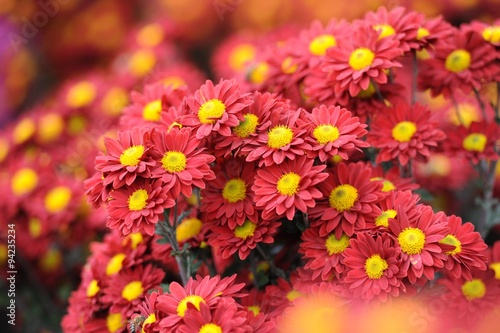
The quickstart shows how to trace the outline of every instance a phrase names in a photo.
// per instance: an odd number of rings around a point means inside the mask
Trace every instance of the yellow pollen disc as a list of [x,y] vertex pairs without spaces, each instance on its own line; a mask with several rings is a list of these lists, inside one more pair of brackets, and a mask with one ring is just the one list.
[[390,181],[382,177],[374,177],[370,178],[370,181],[381,181],[383,182],[383,186],[382,191],[384,192],[388,192],[393,190],[396,188],[394,184]]
[[130,211],[139,211],[143,209],[147,206],[147,201],[149,198],[147,191],[144,189],[138,189],[131,194],[128,199],[128,207]]
[[345,234],[343,233],[339,240],[336,238],[335,234],[331,234],[326,240],[325,242],[325,246],[330,256],[344,252],[345,249],[349,246],[349,242],[350,238]]
[[402,121],[397,124],[392,130],[392,136],[396,141],[401,142],[409,142],[416,131],[417,129],[416,124],[412,122],[408,121]]
[[126,255],[122,253],[117,253],[119,254],[114,255],[109,261],[106,267],[106,275],[110,276],[111,275],[118,273],[122,268],[122,266],[123,262],[126,257]]
[[497,44],[500,43],[500,26],[489,26],[484,29],[482,33],[482,36],[486,42]]
[[282,125],[278,125],[269,131],[268,136],[268,140],[267,145],[272,148],[277,149],[281,148],[291,143],[293,138],[293,131],[289,127]]
[[142,115],[144,120],[156,122],[160,120],[161,119],[162,105],[162,101],[159,99],[150,102],[144,106]]
[[200,233],[202,226],[202,221],[197,218],[187,218],[182,221],[176,228],[176,238],[179,243],[184,242],[196,236]]
[[370,81],[370,83],[367,89],[365,90],[361,90],[356,96],[356,97],[366,99],[370,98],[375,95],[376,91],[375,87]]
[[249,237],[253,236],[256,229],[256,223],[253,222],[249,220],[246,220],[244,224],[235,228],[234,233],[235,236],[242,239],[246,239]]
[[228,60],[230,68],[237,72],[241,71],[246,67],[244,66],[255,58],[256,50],[254,46],[250,44],[240,44],[232,49],[229,55],[229,59]]
[[378,24],[373,26],[374,30],[375,30],[380,33],[378,38],[379,40],[384,38],[395,34],[395,30],[391,25],[387,24]]
[[114,333],[117,332],[123,328],[126,322],[122,316],[121,313],[110,313],[106,318],[106,324],[107,328],[110,333]]
[[404,253],[411,255],[420,254],[424,247],[426,238],[422,230],[417,228],[407,227],[398,235],[398,241],[401,248]]
[[294,289],[293,289],[286,294],[286,298],[291,302],[298,298],[303,296],[304,295],[300,292]]
[[35,189],[38,183],[39,179],[38,175],[34,169],[28,168],[22,168],[17,171],[13,176],[11,182],[11,190],[14,195],[19,196],[29,193]]
[[420,40],[430,35],[430,32],[426,28],[420,27],[417,32],[417,40]]
[[141,281],[132,281],[126,285],[122,291],[122,297],[128,301],[132,301],[136,299],[142,295],[144,291],[144,289]]
[[447,57],[445,63],[445,68],[451,72],[458,73],[463,71],[469,68],[471,60],[471,56],[469,52],[463,49],[459,49],[450,53]]
[[181,152],[175,151],[167,151],[161,159],[162,167],[170,173],[176,173],[185,170],[187,162],[186,156]]
[[110,116],[118,116],[121,114],[122,110],[129,102],[129,97],[127,91],[122,88],[118,87],[114,87],[109,90],[103,98],[101,105],[102,108],[105,113]]
[[143,237],[141,233],[140,232],[136,232],[128,235],[131,241],[131,248],[133,249],[137,248],[138,245],[143,241]]
[[244,120],[240,122],[240,124],[233,128],[233,132],[238,136],[241,138],[246,138],[250,136],[252,134],[256,133],[256,127],[259,125],[258,118],[255,114],[250,114],[250,113],[244,115]]
[[139,45],[143,47],[154,47],[158,45],[163,41],[164,37],[164,32],[162,28],[159,24],[154,24],[154,23],[146,26],[141,29],[138,33],[136,38]]
[[4,161],[4,160],[7,156],[9,151],[9,145],[8,141],[2,138],[0,138],[0,163]]
[[35,132],[36,131],[36,127],[35,123],[32,119],[28,118],[24,118],[26,119],[21,120],[15,127],[12,134],[13,142],[16,144],[20,144],[25,142],[31,138]]
[[51,249],[50,249],[43,255],[41,259],[40,264],[43,270],[47,272],[52,272],[59,268],[62,262],[62,255],[60,251],[54,248],[53,248]]
[[144,50],[139,50],[134,53],[131,57],[129,61],[129,68],[132,74],[137,77],[141,77],[150,72],[156,64],[157,61],[156,56],[153,51],[146,49],[142,49]]
[[161,80],[164,86],[169,87],[170,87],[173,89],[177,89],[180,87],[187,86],[186,82],[180,77],[176,76],[170,76]]
[[464,149],[468,151],[483,152],[486,146],[487,141],[487,137],[483,134],[479,133],[471,133],[465,138],[464,139],[462,144]]
[[445,238],[440,241],[440,243],[442,243],[455,246],[455,249],[451,251],[446,252],[446,254],[450,255],[454,255],[461,252],[461,243],[454,235],[450,234],[448,234]]
[[199,333],[222,333],[222,328],[219,326],[213,323],[209,323],[205,324],[200,328]]
[[145,147],[141,145],[137,145],[128,148],[124,150],[119,159],[122,166],[137,166],[140,161],[140,160],[144,153],[145,149]]
[[290,172],[281,176],[277,183],[277,189],[278,191],[281,195],[290,196],[296,195],[299,189],[299,185],[301,178],[302,177],[297,174],[292,172]]
[[352,52],[349,58],[349,64],[352,69],[356,71],[361,70],[371,65],[375,57],[375,54],[370,50],[366,48],[358,48]]
[[239,179],[232,179],[228,181],[225,185],[223,190],[222,193],[223,198],[227,200],[230,203],[235,203],[239,201],[244,200],[246,197],[246,188],[247,186],[244,180],[237,178]]
[[98,285],[98,281],[94,279],[89,283],[89,284],[87,288],[86,294],[89,298],[93,297],[98,293],[100,289]]
[[202,124],[208,124],[216,122],[216,120],[221,118],[225,112],[226,108],[225,104],[221,101],[217,99],[212,99],[202,104],[198,112],[198,118]]
[[50,190],[46,195],[44,199],[45,208],[48,212],[53,214],[58,213],[62,211],[66,208],[70,201],[72,197],[72,190],[65,186],[59,186]]
[[37,135],[41,142],[46,143],[51,142],[55,140],[60,136],[64,129],[64,121],[61,115],[54,113],[48,113],[41,117],[39,121]]
[[330,206],[340,212],[344,212],[349,210],[353,207],[355,203],[358,198],[358,192],[356,188],[349,184],[344,184],[338,186],[332,190],[329,196],[329,202]]
[[500,280],[500,262],[494,262],[489,265],[489,268],[495,271],[495,278]]
[[152,313],[145,319],[142,325],[142,333],[144,333],[144,329],[146,325],[151,324],[156,322],[156,317],[154,313]]
[[365,271],[367,275],[370,279],[380,279],[382,276],[384,272],[388,267],[387,261],[381,258],[379,254],[375,254],[368,258],[365,262]]
[[444,177],[450,174],[451,170],[451,162],[449,157],[443,154],[434,154],[429,157],[428,163],[424,164],[419,168],[423,175],[427,176],[431,176],[435,175],[440,177]]
[[323,56],[325,55],[327,50],[331,47],[335,47],[337,45],[336,40],[334,36],[329,34],[324,34],[314,38],[310,43],[309,45],[309,49],[310,53],[316,56]]
[[96,96],[97,91],[95,85],[88,81],[83,81],[78,83],[71,87],[67,94],[66,100],[66,104],[70,107],[74,108],[78,108],[86,106],[93,102]]
[[84,116],[80,115],[76,115],[69,118],[67,128],[69,134],[73,135],[77,135],[83,132],[85,129],[87,125],[87,120]]
[[299,64],[294,64],[293,59],[290,57],[288,57],[284,59],[281,65],[281,69],[284,74],[292,74],[297,71],[298,65]]
[[39,237],[42,231],[42,224],[40,220],[40,219],[33,217],[29,219],[28,227],[29,233],[32,238],[35,239]]
[[378,216],[375,220],[375,225],[378,226],[382,226],[387,227],[389,226],[388,219],[391,218],[395,218],[397,215],[397,211],[392,209],[388,209],[390,210],[383,211],[381,215]]
[[182,317],[184,316],[187,309],[187,304],[190,303],[195,306],[195,307],[199,312],[200,308],[200,303],[206,303],[204,299],[200,296],[196,295],[188,295],[180,301],[177,307],[177,312],[178,316]]
[[7,244],[0,244],[0,265],[5,265],[7,262],[8,255],[8,251]]
[[261,84],[265,81],[266,81],[269,75],[269,65],[265,62],[260,62],[252,68],[249,75],[249,79],[251,83],[257,84]]
[[318,141],[319,144],[326,144],[330,142],[333,142],[339,138],[340,134],[338,128],[334,126],[330,125],[319,125],[314,129],[313,134],[314,138]]
[[257,316],[261,311],[260,307],[257,305],[254,305],[246,307],[252,312],[253,312],[254,316]]
[[448,113],[448,117],[451,123],[457,126],[462,125],[467,128],[469,128],[471,123],[476,121],[478,123],[481,119],[481,115],[479,109],[475,106],[469,103],[461,103],[457,106],[460,117],[458,117],[456,108],[450,108]]
[[343,158],[342,157],[338,155],[334,155],[333,157],[332,155],[331,161],[333,164],[337,164],[343,161]]
[[461,288],[463,294],[468,301],[473,301],[471,300],[483,298],[486,292],[486,286],[484,282],[480,279],[473,279],[472,281],[468,281],[463,284]]

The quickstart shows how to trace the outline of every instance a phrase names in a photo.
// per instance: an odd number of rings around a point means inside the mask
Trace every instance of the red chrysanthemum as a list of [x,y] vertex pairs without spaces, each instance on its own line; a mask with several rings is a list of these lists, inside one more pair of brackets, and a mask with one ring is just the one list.
[[102,172],[95,172],[92,176],[84,181],[85,194],[88,202],[93,208],[97,209],[104,205],[107,201],[109,194],[112,189],[110,187],[112,186],[104,186],[103,182],[104,178]]
[[488,268],[494,271],[495,273],[495,278],[499,280],[500,280],[500,241],[496,241],[488,250]]
[[400,175],[400,171],[398,166],[394,166],[385,171],[381,164],[376,166],[372,166],[372,178],[369,179],[372,181],[381,181],[383,184],[382,192],[398,191],[415,190],[421,186],[410,178],[402,178]]
[[286,280],[282,278],[278,278],[277,285],[270,285],[266,286],[265,291],[265,298],[264,302],[267,303],[268,302],[271,309],[274,309],[268,313],[268,316],[272,318],[276,317],[282,314],[285,309],[292,304],[293,301],[298,298],[304,296],[304,294],[298,290],[293,287],[291,283]]
[[500,47],[500,19],[496,18],[491,24],[475,20],[468,24],[464,24],[460,27],[465,31],[473,31],[479,35],[482,36],[485,41],[497,47]]
[[366,227],[366,222],[376,217],[381,213],[376,204],[385,196],[381,190],[383,185],[379,182],[371,182],[371,169],[362,162],[352,163],[348,164],[340,162],[332,171],[326,180],[318,185],[323,197],[317,201],[316,207],[312,208],[309,213],[314,220],[311,225],[320,227],[320,236],[325,237],[335,230],[335,235],[339,240],[344,232],[348,236],[352,236],[356,230],[363,229]]
[[347,109],[339,107],[321,105],[319,108],[315,108],[309,113],[303,113],[302,126],[308,129],[308,134],[305,138],[305,141],[311,144],[312,148],[307,154],[309,158],[313,158],[319,157],[320,161],[324,162],[336,155],[340,156],[344,160],[348,160],[348,153],[354,150],[361,151],[361,148],[366,148],[370,145],[361,139],[367,132],[365,124],[361,124],[358,117],[353,117],[351,113]]
[[193,186],[203,189],[205,186],[205,181],[213,180],[215,176],[212,170],[210,170],[209,164],[215,160],[214,156],[207,154],[203,152],[204,148],[199,147],[200,141],[193,136],[190,128],[173,128],[168,132],[154,131],[151,137],[152,145],[150,154],[156,161],[156,166],[152,173],[153,177],[160,177],[170,191],[169,196],[174,199],[181,193],[188,198],[191,196]]
[[380,149],[376,159],[377,163],[397,160],[403,166],[409,163],[410,160],[425,161],[432,151],[445,136],[443,132],[437,128],[437,124],[430,121],[431,115],[430,111],[427,107],[417,103],[412,106],[406,103],[398,103],[393,108],[388,108],[386,112],[378,113],[374,118],[370,126],[370,131],[367,138],[368,142],[374,147]]
[[409,190],[403,191],[395,190],[397,191],[392,191],[381,201],[378,204],[382,212],[373,220],[373,227],[386,231],[389,226],[389,220],[396,218],[400,211],[404,211],[407,216],[411,219],[416,217],[420,212],[415,208],[420,198],[418,195],[414,194]]
[[214,133],[224,136],[231,136],[231,127],[238,126],[240,122],[244,120],[242,110],[253,102],[246,93],[241,93],[238,85],[235,80],[221,80],[215,87],[212,81],[207,80],[205,84],[197,91],[185,99],[185,103],[186,113],[181,117],[180,122],[183,126],[187,126],[193,128],[197,139],[203,139]]
[[429,46],[434,45],[437,41],[448,38],[456,33],[456,29],[451,24],[444,20],[442,16],[439,16],[434,18],[423,21],[417,31],[416,41],[418,45],[415,49],[420,50],[423,48],[429,48]]
[[474,225],[469,222],[462,224],[462,218],[453,215],[447,217],[447,221],[449,229],[449,234],[440,242],[449,245],[453,248],[445,252],[448,256],[444,269],[456,278],[464,277],[468,280],[472,279],[471,271],[474,267],[479,270],[487,270],[486,261],[487,259],[484,252],[487,248],[479,233],[474,231]]
[[344,281],[352,293],[353,298],[361,298],[368,301],[376,298],[380,301],[385,302],[390,296],[395,297],[399,296],[400,292],[406,292],[406,288],[402,280],[406,276],[405,272],[400,270],[401,261],[400,257],[401,253],[399,248],[394,246],[394,241],[388,234],[384,234],[374,237],[366,233],[358,233],[357,238],[350,241],[350,246],[343,252],[344,262],[346,269]]
[[155,163],[148,154],[149,134],[150,133],[135,127],[130,131],[118,132],[118,139],[105,138],[105,145],[107,150],[107,154],[102,156],[97,156],[95,160],[95,168],[103,174],[104,178],[103,182],[104,186],[111,184],[116,189],[126,185],[132,184],[138,176],[149,179],[151,170]]
[[328,178],[328,173],[322,172],[327,165],[321,165],[313,166],[314,160],[301,156],[296,159],[262,169],[258,169],[256,178],[252,188],[254,192],[254,200],[256,206],[263,209],[262,216],[265,219],[272,219],[276,217],[286,216],[288,220],[293,220],[296,210],[307,213],[309,209],[315,206],[315,199],[320,198],[322,193],[314,186]]

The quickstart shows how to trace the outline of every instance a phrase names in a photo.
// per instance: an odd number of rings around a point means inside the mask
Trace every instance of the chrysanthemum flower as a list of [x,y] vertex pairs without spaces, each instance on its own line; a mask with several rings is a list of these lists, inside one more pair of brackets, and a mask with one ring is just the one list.
[[258,138],[242,148],[242,154],[248,153],[246,160],[249,162],[259,160],[259,166],[270,166],[274,164],[280,164],[287,159],[292,160],[299,156],[303,155],[313,147],[304,141],[304,137],[307,129],[299,128],[297,124],[297,120],[304,111],[303,109],[294,110],[290,109],[285,109],[280,113],[271,114],[270,121],[270,130],[259,133]]
[[265,289],[265,302],[268,302],[272,311],[268,313],[268,316],[272,318],[276,317],[282,314],[284,309],[288,307],[296,299],[305,296],[302,292],[294,288],[293,284],[282,278],[278,278],[277,285],[267,285]]
[[445,252],[448,256],[444,269],[456,278],[464,277],[468,280],[472,280],[471,271],[472,268],[476,268],[479,270],[486,270],[487,268],[485,263],[487,259],[484,252],[487,248],[479,233],[474,231],[474,225],[469,222],[462,224],[462,218],[452,215],[447,217],[447,220],[450,233],[443,239],[439,242],[452,246],[450,250]]
[[[145,297],[145,299],[139,307],[140,313],[136,313],[132,315],[128,323],[128,328],[130,332],[134,333],[139,332],[143,332],[150,333],[159,331],[159,322],[163,317],[162,313],[156,309],[157,300],[158,296],[163,294],[163,292],[160,288],[158,291],[154,291]],[[135,330],[131,329],[135,327]]]
[[268,168],[258,170],[256,178],[252,188],[254,192],[254,197],[255,205],[263,209],[262,216],[265,219],[272,219],[276,217],[286,216],[288,220],[293,220],[296,210],[306,213],[311,208],[315,206],[315,199],[321,198],[321,192],[313,186],[323,181],[328,177],[328,173],[322,172],[326,166],[324,165],[313,166],[314,161],[303,156],[296,159],[279,164],[273,165]]
[[437,124],[430,121],[431,114],[428,108],[417,103],[412,106],[406,103],[400,103],[382,113],[378,113],[374,118],[367,139],[370,144],[374,147],[380,149],[376,159],[377,163],[397,160],[402,165],[406,165],[410,160],[425,161],[430,154],[431,150],[437,147],[439,141],[445,139],[445,134],[437,128]]
[[208,183],[206,189],[200,193],[203,198],[200,210],[207,213],[207,220],[217,220],[220,225],[229,224],[229,228],[233,229],[237,226],[243,225],[247,219],[257,221],[257,211],[254,206],[254,194],[252,187],[256,173],[254,163],[252,162],[246,162],[242,159],[227,159],[218,163],[214,169],[216,177],[213,181]]
[[410,178],[402,178],[400,175],[400,171],[398,166],[394,166],[385,171],[381,164],[376,166],[372,166],[372,178],[369,179],[372,181],[381,181],[383,185],[382,192],[401,191],[412,190],[419,189],[420,185]]
[[115,229],[119,229],[122,235],[127,235],[132,232],[144,232],[150,235],[154,235],[156,225],[162,216],[165,209],[173,207],[175,204],[174,198],[168,196],[169,189],[164,185],[160,179],[150,180],[137,179],[134,183],[129,186],[114,190],[110,195],[107,210],[108,208],[109,216],[106,225],[110,228]]
[[451,24],[444,20],[442,16],[439,16],[434,18],[428,19],[421,23],[418,29],[417,34],[415,40],[418,45],[416,48],[417,50],[426,49],[430,46],[435,44],[438,40],[445,39],[456,33],[456,29]]
[[[406,271],[409,280],[413,285],[420,279],[424,277],[428,280],[433,280],[436,271],[444,267],[444,263],[447,258],[441,246],[440,242],[446,237],[449,232],[445,217],[443,213],[434,214],[431,207],[422,205],[418,205],[410,214],[401,209],[395,218],[389,219],[389,231],[396,237],[396,244],[401,250],[402,261],[401,270]],[[415,215],[415,210],[420,210]]]
[[102,206],[106,203],[109,196],[110,191],[112,190],[108,184],[107,188],[103,183],[104,178],[102,172],[95,172],[92,176],[84,181],[85,194],[87,198],[88,203],[92,205],[92,207],[97,209]]
[[329,175],[327,179],[318,186],[324,196],[317,201],[317,205],[308,212],[313,220],[311,225],[320,227],[320,236],[324,237],[335,231],[335,235],[339,240],[344,232],[348,236],[352,236],[356,230],[363,229],[366,227],[366,221],[374,218],[381,213],[376,204],[385,196],[381,190],[383,185],[379,182],[371,182],[371,169],[361,162],[347,164],[341,161]]
[[169,132],[157,131],[153,132],[151,139],[153,145],[151,149],[151,155],[156,161],[156,165],[151,174],[155,177],[160,177],[170,191],[169,196],[174,199],[181,193],[188,198],[191,196],[193,186],[203,189],[206,181],[212,180],[216,177],[208,165],[216,158],[203,152],[203,148],[199,147],[200,141],[193,137],[191,128],[172,128]]
[[181,117],[180,122],[183,126],[193,127],[196,138],[200,140],[207,137],[214,132],[224,136],[231,136],[231,127],[238,126],[240,122],[244,120],[242,110],[252,102],[248,94],[241,93],[238,85],[235,80],[221,80],[215,87],[212,81],[207,80],[205,84],[192,95],[188,96],[185,101],[186,114]]
[[243,81],[245,73],[249,66],[255,61],[256,57],[261,50],[259,43],[254,36],[248,34],[240,33],[238,34],[233,34],[218,45],[214,50],[211,62],[212,67],[216,77],[225,78],[233,77]]
[[488,254],[488,268],[494,271],[495,273],[495,278],[499,280],[500,280],[500,241],[496,241],[489,249],[487,252]]
[[130,131],[118,132],[118,139],[105,138],[105,144],[108,154],[95,157],[95,168],[102,173],[104,177],[103,183],[105,187],[110,184],[116,189],[133,183],[138,175],[143,178],[149,178],[151,170],[155,163],[148,154],[149,133],[135,127]]
[[303,126],[308,129],[308,136],[305,137],[305,141],[311,144],[312,148],[307,154],[309,158],[319,157],[320,161],[324,162],[336,155],[340,156],[344,160],[348,160],[348,152],[355,150],[361,151],[361,148],[369,147],[369,144],[360,139],[367,133],[366,129],[367,125],[359,123],[359,117],[353,117],[351,113],[345,108],[321,105],[319,108],[315,108],[309,113],[303,113]]
[[344,43],[338,45],[338,47],[329,49],[322,65],[323,70],[331,73],[331,82],[335,84],[334,89],[338,91],[348,91],[351,96],[355,96],[362,90],[367,90],[371,80],[378,84],[383,84],[387,83],[387,75],[385,71],[392,68],[402,66],[394,59],[404,53],[402,49],[398,47],[399,42],[391,36],[385,38],[379,39],[379,33],[370,26],[360,23],[357,27],[353,27],[353,38],[348,40]]
[[347,90],[334,89],[335,85],[335,82],[333,78],[334,73],[330,71],[326,72],[322,70],[324,59],[316,67],[312,67],[303,81],[303,95],[307,97],[311,105],[320,104],[347,107],[348,104],[351,97]]
[[344,262],[346,269],[346,273],[344,281],[353,294],[353,297],[369,300],[376,298],[384,303],[389,296],[397,297],[401,292],[405,292],[406,288],[402,280],[406,275],[405,271],[400,271],[400,249],[394,246],[394,242],[388,234],[384,234],[374,237],[366,233],[358,233],[357,238],[350,241],[350,246],[343,252]]

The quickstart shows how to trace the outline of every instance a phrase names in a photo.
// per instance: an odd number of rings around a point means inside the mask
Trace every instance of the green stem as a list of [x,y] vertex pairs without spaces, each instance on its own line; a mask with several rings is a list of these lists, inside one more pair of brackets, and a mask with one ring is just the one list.
[[489,120],[487,117],[485,106],[477,89],[474,88],[473,90],[476,98],[479,104],[485,122],[489,122]]
[[259,253],[263,258],[265,260],[269,263],[271,270],[274,273],[279,277],[286,279],[286,275],[284,271],[276,266],[274,262],[271,258],[271,257],[267,255],[260,245],[261,244],[257,244],[256,247]]
[[176,229],[170,226],[168,217],[168,213],[165,214],[165,220],[159,222],[161,227],[168,242],[172,247],[179,271],[180,277],[183,285],[186,285],[188,278],[188,268],[186,254],[182,252],[177,241],[176,234]]

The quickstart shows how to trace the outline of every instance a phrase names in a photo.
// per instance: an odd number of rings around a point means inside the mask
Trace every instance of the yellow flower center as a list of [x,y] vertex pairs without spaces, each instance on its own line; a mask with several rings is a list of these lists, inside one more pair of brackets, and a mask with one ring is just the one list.
[[338,186],[332,190],[329,196],[329,202],[330,206],[340,212],[344,212],[351,209],[358,198],[358,192],[356,188],[349,184],[344,184]]
[[35,132],[36,131],[36,127],[35,123],[32,119],[28,118],[24,118],[26,119],[21,120],[15,127],[12,134],[13,142],[16,144],[20,144],[25,142],[31,138]]
[[[138,244],[139,244],[143,241],[143,237],[141,233],[140,232],[136,232],[134,233],[130,233],[128,236],[131,242],[131,248],[133,249],[137,248]],[[124,241],[126,240],[125,238]]]
[[125,321],[121,314],[122,313],[110,313],[106,318],[106,324],[107,328],[110,333],[114,333],[120,330],[125,325]]
[[500,262],[494,262],[489,265],[489,268],[495,271],[495,278],[500,280]]
[[106,267],[106,275],[110,276],[111,275],[118,273],[122,268],[122,266],[123,262],[126,257],[126,255],[122,253],[117,253],[119,254],[114,255],[109,261]]
[[162,28],[159,24],[149,24],[142,28],[138,33],[136,38],[139,45],[143,47],[154,47],[158,45],[163,41],[164,37],[164,32]]
[[19,196],[29,193],[34,190],[38,183],[39,177],[35,170],[28,168],[22,168],[17,171],[13,176],[11,182],[11,189],[14,195]]
[[87,125],[87,119],[82,115],[76,115],[71,117],[68,121],[68,125],[67,126],[68,132],[72,135],[77,135],[83,132],[85,129]]
[[86,295],[90,298],[95,296],[99,291],[100,289],[98,285],[98,281],[95,279],[93,279],[89,284],[86,291]]
[[291,143],[293,136],[293,131],[289,127],[282,125],[278,125],[269,131],[268,136],[268,140],[267,145],[272,148],[276,149],[281,148]]
[[478,133],[471,133],[465,138],[464,139],[462,144],[464,149],[468,151],[483,152],[485,148],[487,142],[487,138],[484,134]]
[[490,43],[494,43],[495,44],[500,43],[500,26],[489,26],[484,29],[482,33],[482,38],[483,36],[484,40]]
[[468,301],[473,301],[471,300],[483,298],[486,292],[486,286],[484,282],[480,279],[473,279],[472,281],[468,281],[463,284],[461,288],[463,294]]
[[261,311],[260,306],[256,305],[254,305],[246,307],[252,312],[253,312],[254,316],[257,316]]
[[54,113],[48,113],[40,118],[38,127],[38,131],[37,135],[40,140],[45,143],[51,142],[55,140],[60,136],[64,129],[64,121],[61,115]]
[[159,99],[150,102],[144,106],[142,115],[144,120],[149,121],[156,122],[160,120],[161,119],[162,105],[162,101]]
[[376,91],[375,87],[370,81],[370,83],[367,89],[365,90],[361,90],[356,96],[356,97],[366,99],[370,98],[375,95]]
[[144,291],[144,289],[141,281],[132,281],[126,285],[122,291],[122,297],[128,301],[132,301],[136,299],[142,295]]
[[124,150],[119,159],[122,166],[137,166],[140,161],[140,159],[143,155],[145,150],[145,147],[141,145],[137,145],[128,148]]
[[249,75],[249,79],[251,83],[258,84],[262,84],[268,78],[269,74],[269,65],[265,62],[259,62],[257,65],[252,68]]
[[446,254],[451,255],[453,255],[461,252],[461,243],[454,235],[450,234],[448,234],[445,238],[440,241],[440,243],[442,243],[455,246],[455,249],[450,251],[447,251]]
[[59,186],[50,190],[46,195],[44,199],[45,209],[46,207],[47,212],[54,214],[62,211],[66,208],[70,201],[72,196],[72,190],[65,186]]
[[252,134],[256,133],[256,127],[259,125],[258,118],[255,114],[250,114],[250,113],[244,115],[244,120],[240,122],[237,126],[233,128],[233,132],[238,136],[241,138],[246,138]]
[[176,231],[176,238],[179,243],[184,242],[196,236],[200,233],[202,226],[202,221],[197,218],[186,218],[177,226]]
[[293,289],[286,294],[286,298],[291,302],[298,298],[303,296],[304,295],[300,292],[294,289]]
[[83,81],[78,83],[71,87],[67,94],[66,100],[66,104],[70,107],[74,108],[78,108],[86,106],[93,102],[96,96],[97,91],[95,85],[88,81]]
[[145,319],[142,325],[142,332],[140,333],[145,333],[144,329],[147,324],[151,324],[155,322],[156,322],[156,317],[154,313],[152,313]]
[[310,53],[316,56],[323,56],[325,55],[327,50],[331,47],[335,47],[337,45],[336,40],[334,36],[330,34],[324,34],[316,37],[311,41],[309,45],[309,49]]
[[428,29],[421,27],[420,26],[417,32],[417,40],[420,40],[430,35],[430,33]]
[[395,140],[399,142],[409,142],[412,137],[416,131],[417,129],[416,124],[412,122],[408,121],[402,121],[397,124],[392,130],[392,135]]
[[429,157],[429,161],[425,164],[424,164],[419,168],[423,175],[429,176],[436,175],[442,177],[449,175],[451,171],[451,162],[449,157],[443,154],[434,154]]
[[235,203],[239,201],[244,200],[246,197],[246,188],[247,186],[244,180],[237,178],[239,179],[232,179],[227,182],[224,187],[222,194],[223,198],[227,200],[230,203]]
[[410,255],[420,254],[424,247],[426,238],[422,230],[416,228],[410,227],[406,227],[398,236],[398,241],[403,252]]
[[358,48],[352,52],[349,58],[349,64],[352,69],[356,71],[361,70],[371,65],[375,57],[375,54],[370,50],[366,48]]
[[50,248],[42,257],[40,263],[43,270],[47,272],[52,272],[59,268],[62,262],[62,256],[61,252],[57,249],[53,248]]
[[326,240],[325,242],[325,246],[330,256],[341,253],[349,246],[349,242],[350,238],[344,233],[343,233],[339,240],[336,238],[335,234],[331,234]]
[[234,235],[239,238],[243,239],[247,239],[249,237],[253,236],[256,229],[256,223],[253,222],[249,220],[246,220],[243,225],[239,226],[236,227],[234,231]]
[[198,112],[198,118],[202,124],[207,124],[214,123],[218,119],[220,119],[225,112],[226,108],[225,104],[221,101],[217,99],[212,99],[202,104]]
[[222,333],[222,328],[219,326],[213,323],[209,323],[205,324],[200,328],[199,333]]
[[9,144],[7,140],[5,139],[0,138],[0,163],[7,157],[9,150]]
[[387,24],[378,24],[373,27],[378,33],[379,31],[379,36],[378,38],[379,40],[384,38],[395,34],[395,30],[391,25]]
[[200,308],[200,303],[206,303],[204,299],[200,296],[196,295],[188,295],[180,301],[177,307],[177,312],[178,316],[182,317],[184,316],[187,309],[187,304],[190,303],[195,306],[195,307],[199,312]]
[[445,68],[451,72],[458,73],[463,71],[469,68],[471,60],[471,54],[466,50],[462,49],[458,49],[450,53],[447,57],[445,63]]
[[146,49],[136,51],[130,58],[129,63],[129,68],[132,74],[137,77],[141,77],[145,75],[151,71],[156,64],[157,61],[156,56],[152,50]]
[[[481,116],[480,112],[478,108],[472,104],[468,103],[461,103],[457,105],[458,111],[454,107],[449,110],[448,117],[451,123],[457,126],[462,125],[467,128],[469,128],[471,123],[475,121],[478,122],[481,120]],[[457,114],[457,112],[460,116],[460,119]]]
[[369,179],[371,180],[369,181],[382,181],[383,185],[382,191],[384,192],[388,192],[393,190],[396,188],[394,184],[390,181],[382,177],[373,177]]
[[340,134],[338,128],[334,126],[330,125],[319,125],[314,129],[313,134],[314,138],[320,143],[318,144],[326,144],[330,142],[333,142],[339,138]]
[[167,151],[161,159],[162,167],[170,173],[177,173],[182,171],[185,170],[187,162],[186,156],[181,152],[175,151]]
[[186,82],[181,78],[177,76],[170,76],[163,79],[162,80],[163,85],[167,87],[171,87],[173,89],[177,89],[180,87],[187,86]]
[[291,172],[290,172],[281,176],[277,183],[277,188],[278,192],[282,195],[288,196],[292,196],[296,194],[297,193],[299,189],[299,185],[301,178],[298,174]]
[[380,279],[382,276],[384,272],[388,267],[387,261],[381,258],[379,254],[375,254],[368,258],[365,262],[365,271],[367,275],[370,279]]
[[128,201],[128,207],[130,211],[139,211],[143,209],[147,206],[147,200],[149,199],[148,192],[144,189],[139,189],[137,190],[136,190],[129,196]]
[[40,219],[33,217],[29,219],[28,228],[30,236],[34,239],[39,237],[42,231],[42,224],[40,220]]
[[284,74],[292,74],[297,71],[298,66],[299,65],[294,63],[292,58],[290,57],[288,57],[284,59],[281,65],[281,69]]
[[230,52],[228,62],[229,60],[229,65],[233,70],[238,71],[242,71],[245,67],[246,64],[255,58],[256,50],[254,46],[250,44],[241,44],[237,46]]
[[388,227],[389,226],[388,219],[391,218],[395,218],[397,215],[397,211],[392,209],[388,209],[390,210],[383,211],[381,215],[378,216],[375,220],[375,225],[378,226]]

